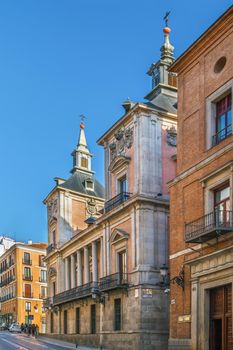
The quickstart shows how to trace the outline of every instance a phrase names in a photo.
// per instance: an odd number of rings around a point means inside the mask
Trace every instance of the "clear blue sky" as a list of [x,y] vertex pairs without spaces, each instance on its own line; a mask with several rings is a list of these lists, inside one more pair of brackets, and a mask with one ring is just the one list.
[[233,3],[228,0],[198,0],[194,1],[174,0],[52,0],[9,0],[0,2],[0,114],[1,118],[0,137],[1,182],[0,193],[0,234],[9,235],[18,240],[47,240],[46,211],[42,201],[54,184],[53,178],[57,176],[67,178],[72,165],[70,154],[77,141],[79,121],[78,115],[83,113],[89,117],[86,123],[86,132],[89,145],[95,156],[93,164],[97,176],[103,183],[103,150],[94,142],[124,113],[120,103],[129,96],[132,100],[141,100],[150,91],[151,83],[146,72],[151,63],[158,59],[163,39],[163,17],[166,10],[171,10],[170,25],[172,29],[171,40],[177,57]]

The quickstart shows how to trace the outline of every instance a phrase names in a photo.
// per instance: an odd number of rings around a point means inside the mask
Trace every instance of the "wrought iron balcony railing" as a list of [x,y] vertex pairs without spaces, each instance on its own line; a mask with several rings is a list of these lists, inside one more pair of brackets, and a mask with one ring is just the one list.
[[33,293],[31,292],[32,293],[29,292],[25,293],[27,292],[23,292],[23,297],[26,298],[33,298]]
[[106,213],[117,207],[121,204],[129,199],[132,195],[131,193],[127,192],[121,192],[116,196],[111,199],[105,203],[105,208],[104,206],[105,213]]
[[70,289],[55,295],[53,298],[53,304],[56,305],[66,302],[78,299],[91,295],[93,286],[93,283],[91,282],[80,286],[78,286],[74,288]]
[[57,245],[53,243],[49,245],[46,250],[47,250],[47,255],[53,251],[57,248]]
[[10,283],[15,280],[15,276],[13,275],[11,276],[6,278],[0,282],[0,287],[2,287]]
[[120,272],[113,274],[100,278],[99,284],[99,288],[101,291],[114,289],[119,288],[127,288],[128,286],[128,273],[118,273]]
[[225,128],[219,131],[214,135],[212,137],[212,146],[218,145],[217,144],[220,142],[228,137],[228,136],[232,135],[232,126],[231,124],[229,125]]
[[48,282],[47,281],[46,278],[42,277],[39,277],[39,282],[44,283]]
[[233,212],[226,210],[216,210],[216,211],[209,213],[198,219],[189,223],[185,224],[185,241],[188,243],[201,243],[220,236],[221,235],[228,232],[233,231]]
[[12,292],[11,294],[10,294],[0,297],[0,302],[4,302],[9,300],[15,297]]
[[23,264],[28,265],[32,265],[32,260],[26,259],[23,258],[22,261]]
[[28,276],[27,275],[23,275],[23,280],[29,281],[33,281],[33,276],[32,275]]

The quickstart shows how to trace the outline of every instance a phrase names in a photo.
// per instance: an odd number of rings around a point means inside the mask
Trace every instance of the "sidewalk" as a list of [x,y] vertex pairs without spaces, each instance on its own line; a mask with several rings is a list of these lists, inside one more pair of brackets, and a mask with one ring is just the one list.
[[[97,350],[101,348],[99,348],[88,347],[79,345],[78,346],[76,349],[76,344],[59,340],[58,339],[42,336],[38,336],[37,340],[42,341],[42,342],[54,345],[56,345],[64,347],[64,349],[70,349],[87,350]],[[107,350],[109,349],[102,348],[102,350]]]

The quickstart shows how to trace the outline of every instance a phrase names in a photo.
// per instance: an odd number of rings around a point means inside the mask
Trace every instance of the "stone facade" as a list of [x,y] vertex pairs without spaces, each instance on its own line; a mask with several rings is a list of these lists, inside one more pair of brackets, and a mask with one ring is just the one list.
[[[53,246],[48,252],[47,258],[49,282],[49,297],[46,301],[47,319],[47,332],[50,336],[59,337],[81,344],[100,346],[110,349],[150,350],[154,349],[163,350],[167,348],[168,336],[168,295],[164,293],[165,287],[161,282],[160,267],[168,264],[168,235],[169,197],[166,183],[174,177],[176,165],[174,159],[176,151],[176,87],[168,85],[168,65],[174,60],[169,56],[167,60],[163,49],[163,62],[159,61],[155,68],[162,66],[163,77],[148,96],[149,103],[128,103],[123,116],[98,140],[98,144],[104,146],[105,168],[105,204],[102,198],[93,196],[100,206],[104,204],[104,208],[94,216],[86,213],[85,221],[86,227],[80,226],[85,214],[80,210],[74,211],[73,201],[88,201],[92,192],[84,193],[77,190],[72,192],[72,196],[66,215],[70,231],[64,234],[65,226],[56,226],[59,224],[63,206],[57,208],[55,226],[49,221],[49,244]],[[69,197],[71,189],[65,181],[63,188],[58,184],[45,200],[46,206],[62,190],[64,198]],[[85,169],[75,166],[72,177],[80,175]],[[168,34],[165,32],[165,41],[171,55],[173,48],[169,42]],[[74,229],[74,220],[80,220],[79,231]],[[78,151],[82,153],[79,140]],[[53,245],[53,241],[60,244]],[[90,154],[87,148],[85,152]]]
[[[178,103],[178,130],[179,138],[177,156],[177,176],[170,184],[171,207],[170,230],[170,262],[172,283],[171,288],[170,317],[170,330],[169,349],[189,349],[203,350],[220,348],[217,344],[222,341],[221,349],[229,349],[233,347],[230,323],[232,319],[232,301],[229,293],[227,313],[223,305],[225,296],[232,287],[232,233],[233,229],[232,216],[233,203],[232,196],[233,175],[232,158],[233,141],[232,132],[232,107],[233,67],[231,63],[233,59],[233,8],[231,7],[171,66],[171,70],[178,73],[179,94]],[[227,123],[224,127],[219,124],[220,118],[225,118],[224,109],[218,114],[220,106],[224,101],[228,101],[226,108]],[[220,317],[216,318],[214,306],[219,302]],[[181,285],[175,282],[180,281],[177,277],[185,278]],[[218,295],[215,304],[210,300]],[[221,322],[228,322],[228,329]],[[220,328],[216,332],[217,324]],[[220,320],[218,325],[216,319]]]

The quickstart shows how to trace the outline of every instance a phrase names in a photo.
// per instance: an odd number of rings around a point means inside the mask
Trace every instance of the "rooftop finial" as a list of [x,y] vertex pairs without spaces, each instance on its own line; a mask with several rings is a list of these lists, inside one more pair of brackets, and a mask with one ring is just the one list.
[[81,113],[80,118],[81,120],[80,127],[82,129],[86,128],[85,127],[84,121],[86,118],[83,113],[82,115]]

